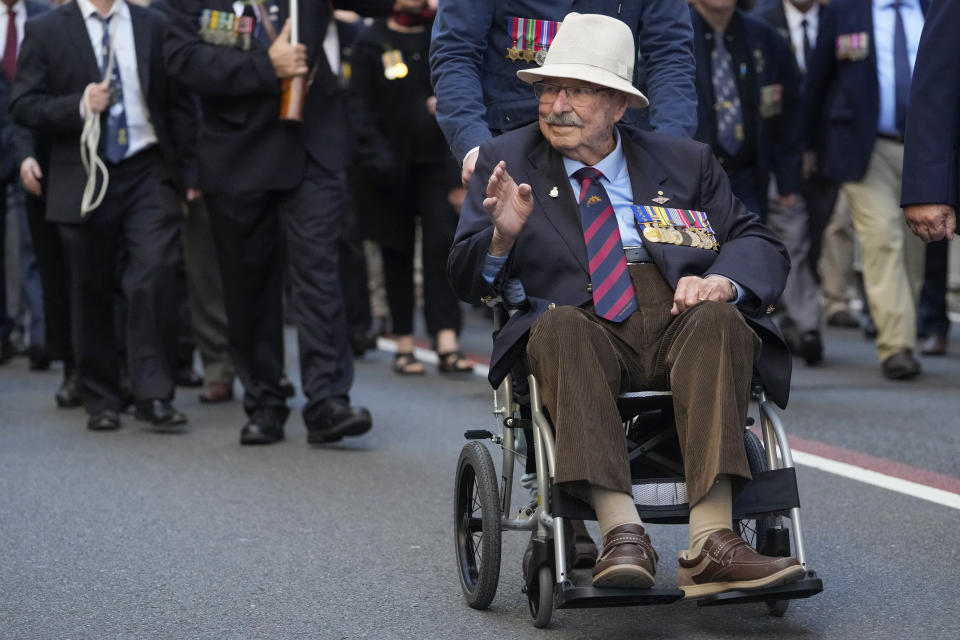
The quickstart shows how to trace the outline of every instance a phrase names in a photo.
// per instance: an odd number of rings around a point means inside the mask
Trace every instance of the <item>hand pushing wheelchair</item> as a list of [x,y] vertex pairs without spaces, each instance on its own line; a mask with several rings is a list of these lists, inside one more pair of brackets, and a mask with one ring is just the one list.
[[[675,588],[654,587],[649,589],[593,588],[588,573],[579,576],[568,561],[565,519],[595,520],[592,508],[554,484],[555,446],[553,430],[543,410],[536,380],[518,364],[493,393],[499,433],[483,429],[466,431],[468,442],[460,452],[455,481],[454,530],[460,582],[466,602],[475,609],[486,609],[493,599],[499,583],[502,530],[531,531],[532,552],[526,561],[524,590],[535,627],[547,627],[554,609],[670,604],[683,598],[683,592]],[[759,382],[753,383],[751,394],[759,415],[761,438],[748,428],[755,425],[752,417],[744,428],[744,442],[752,478],[735,499],[733,507],[734,529],[760,553],[772,556],[795,556],[807,572],[799,581],[759,590],[726,592],[697,600],[699,606],[764,602],[772,615],[783,616],[791,599],[807,598],[822,592],[822,582],[808,566],[803,541],[796,477],[783,423]],[[630,461],[634,502],[644,523],[685,524],[689,517],[681,454],[674,427],[672,394],[668,391],[635,391],[617,397]],[[510,516],[518,437],[524,431],[531,437],[536,470],[536,500],[514,517]],[[489,440],[503,448],[500,480],[488,449],[481,441]],[[495,327],[502,326],[508,312],[493,300]]]

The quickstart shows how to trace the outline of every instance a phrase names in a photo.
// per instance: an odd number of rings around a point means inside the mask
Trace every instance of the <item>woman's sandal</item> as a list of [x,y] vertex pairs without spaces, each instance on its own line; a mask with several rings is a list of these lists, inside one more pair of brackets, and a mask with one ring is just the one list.
[[396,374],[409,376],[424,375],[426,372],[421,362],[417,360],[412,352],[397,352],[394,357],[392,368]]
[[443,374],[458,373],[469,373],[474,371],[475,363],[465,358],[460,350],[438,353],[438,371]]

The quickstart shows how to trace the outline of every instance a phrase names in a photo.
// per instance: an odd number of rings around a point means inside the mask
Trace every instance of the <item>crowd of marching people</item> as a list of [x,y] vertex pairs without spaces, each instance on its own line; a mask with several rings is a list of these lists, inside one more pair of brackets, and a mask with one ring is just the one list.
[[[447,264],[462,205],[471,185],[480,146],[497,135],[536,121],[538,97],[515,73],[540,66],[560,20],[570,11],[611,14],[630,25],[640,54],[633,82],[650,98],[650,109],[628,109],[624,124],[706,142],[729,178],[732,192],[774,232],[788,252],[792,268],[777,306],[768,309],[795,357],[808,366],[830,365],[824,326],[861,331],[876,344],[880,375],[899,382],[922,375],[921,358],[946,354],[950,322],[947,305],[948,240],[923,243],[904,222],[900,197],[910,85],[929,3],[925,0],[646,0],[626,3],[545,0],[538,15],[518,15],[526,4],[507,0],[153,0],[2,0],[0,7],[0,112],[3,196],[0,201],[0,365],[22,355],[33,371],[62,366],[63,378],[52,399],[63,409],[84,407],[89,430],[117,430],[125,411],[158,429],[179,430],[189,418],[175,407],[175,388],[196,387],[202,403],[230,403],[242,387],[241,444],[269,444],[284,439],[293,387],[285,369],[283,326],[296,327],[307,441],[321,444],[367,433],[374,417],[350,398],[354,362],[388,333],[397,340],[392,370],[402,377],[428,373],[415,354],[415,314],[420,306],[441,374],[472,372],[475,366],[458,345],[464,310],[447,277]],[[652,201],[669,208],[672,194],[659,192]],[[695,233],[674,243],[704,241]]]

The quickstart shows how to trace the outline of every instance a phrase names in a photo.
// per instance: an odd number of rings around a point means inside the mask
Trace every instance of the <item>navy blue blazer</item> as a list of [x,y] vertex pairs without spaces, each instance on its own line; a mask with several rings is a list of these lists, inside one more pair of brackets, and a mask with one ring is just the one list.
[[[807,124],[811,131],[817,131],[823,145],[819,158],[819,169],[824,176],[840,181],[858,181],[865,175],[877,135],[877,124],[879,116],[879,84],[877,74],[872,2],[868,0],[835,0],[831,3],[836,19],[831,33],[826,33],[835,44],[833,54],[816,59],[815,64],[808,72],[808,90],[812,103],[824,105],[824,111],[813,116],[814,121]],[[869,42],[862,56],[851,56],[840,51],[837,39],[843,35],[867,33]],[[929,3],[925,0],[920,0],[921,9],[925,12]]]
[[[563,168],[562,158],[542,135],[537,122],[481,144],[475,175],[465,200],[448,263],[448,274],[455,290],[462,299],[475,304],[500,293],[481,276],[494,228],[482,203],[492,168],[502,159],[516,182],[531,184],[535,206],[496,284],[508,277],[519,278],[529,298],[529,308],[516,312],[495,336],[488,380],[496,387],[523,352],[532,322],[551,305],[583,306],[592,300],[587,255],[576,199]],[[788,399],[792,358],[769,315],[783,288],[789,269],[789,258],[781,242],[733,196],[727,176],[707,146],[688,139],[619,126],[635,203],[650,205],[661,191],[669,199],[669,206],[706,211],[720,243],[720,252],[670,244],[644,243],[655,263],[673,288],[682,276],[718,273],[737,281],[746,291],[745,300],[738,305],[748,324],[758,333],[764,344],[757,367],[772,400],[784,407]],[[559,198],[548,196],[555,189],[559,189]]]
[[[800,107],[803,129],[803,137],[805,149],[817,151],[823,148],[823,132],[811,127],[811,123],[815,124],[820,121],[824,108],[823,104],[814,103],[811,99],[808,84],[810,77],[809,70],[818,65],[822,66],[824,61],[833,56],[835,47],[834,36],[836,32],[834,11],[831,4],[820,4],[818,11],[818,29],[807,72],[801,74]],[[754,12],[773,26],[782,37],[789,42],[792,50],[800,49],[804,44],[792,42],[791,36],[782,0],[761,0],[755,5]]]
[[[18,166],[17,155],[15,151],[13,123],[9,116],[8,106],[10,102],[12,85],[5,75],[0,72],[0,184],[5,184],[17,174]],[[38,2],[34,0],[26,0],[25,5],[28,20],[50,9],[49,5],[43,2]]]
[[[739,20],[747,47],[754,85],[749,95],[741,95],[741,102],[753,102],[757,115],[753,137],[756,146],[753,179],[758,198],[765,207],[767,187],[771,172],[775,175],[779,192],[784,195],[799,192],[802,181],[802,156],[803,152],[802,117],[799,100],[800,82],[799,72],[788,44],[772,27],[759,18],[738,9],[732,20]],[[690,10],[693,17],[695,54],[697,63],[698,125],[694,139],[712,145],[716,143],[716,124],[712,78],[709,72],[711,52],[704,38],[704,21],[695,15],[695,9],[691,6]],[[765,91],[778,99],[763,109]]]
[[958,191],[960,164],[960,68],[957,63],[956,42],[957,28],[960,23],[960,3],[955,0],[935,0],[929,9],[919,47],[911,88],[910,107],[907,115],[902,182],[901,204],[948,204],[956,207],[960,202]]
[[561,21],[568,12],[603,14],[619,18],[631,28],[640,56],[635,65],[634,83],[651,100],[649,109],[628,112],[625,122],[676,135],[691,136],[696,125],[692,31],[684,3],[676,0],[484,0],[448,0],[440,3],[433,29],[430,58],[433,84],[438,98],[437,118],[457,161],[461,162],[468,151],[501,132],[517,128],[537,119],[537,103],[530,86],[516,78],[516,71],[536,64],[507,60],[505,51],[513,45],[508,32],[508,18],[515,17]]

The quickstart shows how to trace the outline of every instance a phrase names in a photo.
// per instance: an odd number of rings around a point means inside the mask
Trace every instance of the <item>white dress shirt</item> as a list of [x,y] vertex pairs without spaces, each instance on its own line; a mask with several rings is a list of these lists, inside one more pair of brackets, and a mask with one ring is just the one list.
[[[12,9],[15,13],[15,24],[17,36],[17,52],[23,39],[25,23],[27,19],[25,4],[23,0],[18,0],[13,5]],[[10,8],[4,3],[0,3],[0,16],[3,16],[0,20],[0,57],[5,50]]]
[[819,17],[819,3],[815,2],[807,12],[802,12],[794,6],[790,0],[782,0],[789,31],[791,44],[800,70],[806,73],[806,62],[804,56],[803,41],[804,29],[803,20],[807,21],[806,29],[807,37],[811,46],[811,50],[815,48],[818,33]]
[[[895,65],[894,59],[895,13],[892,0],[874,0],[873,5],[874,36],[877,59],[876,63],[879,88],[879,100],[878,133],[890,135],[897,135],[896,120]],[[920,38],[924,22],[923,14],[918,0],[901,0],[902,5],[900,11],[903,21],[911,75],[914,68]]]
[[[146,108],[138,73],[136,49],[129,7],[123,0],[115,0],[106,17],[113,16],[110,23],[111,37],[113,43],[115,59],[114,63],[119,69],[123,92],[123,103],[127,121],[129,146],[125,157],[129,157],[158,141]],[[103,52],[103,22],[92,15],[98,11],[89,0],[76,0],[84,20],[97,62],[101,64],[108,52]]]

